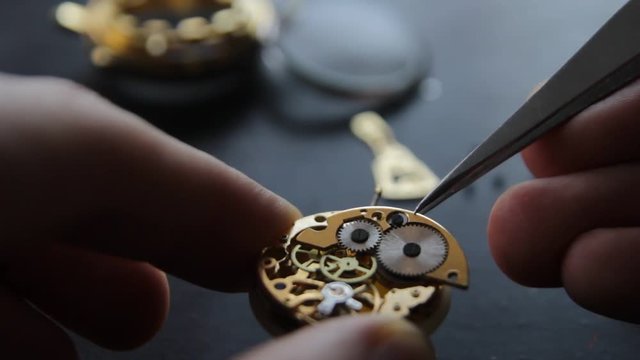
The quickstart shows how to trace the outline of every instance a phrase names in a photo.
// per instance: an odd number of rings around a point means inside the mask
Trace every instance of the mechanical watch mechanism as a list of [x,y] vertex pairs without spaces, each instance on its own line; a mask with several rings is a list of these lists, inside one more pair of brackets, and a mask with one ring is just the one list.
[[399,208],[371,206],[342,211],[323,213],[305,217],[297,221],[280,245],[264,249],[258,268],[259,285],[251,294],[251,301],[254,312],[265,328],[276,335],[335,316],[379,313],[402,317],[414,322],[428,333],[434,331],[446,315],[450,302],[449,287],[467,288],[468,284],[468,269],[465,257],[455,238],[444,228],[427,217]]

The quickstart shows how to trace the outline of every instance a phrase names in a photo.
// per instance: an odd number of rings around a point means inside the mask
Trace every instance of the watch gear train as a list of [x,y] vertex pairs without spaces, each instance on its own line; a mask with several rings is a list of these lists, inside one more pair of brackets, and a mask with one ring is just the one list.
[[466,288],[468,284],[468,269],[466,259],[455,238],[443,227],[431,219],[404,209],[378,206],[371,206],[316,214],[299,219],[283,239],[282,244],[264,249],[258,267],[258,285],[250,294],[251,305],[258,319],[267,330],[274,334],[279,334],[332,317],[376,313],[391,315],[412,321],[427,333],[434,331],[446,315],[450,301],[450,287]]

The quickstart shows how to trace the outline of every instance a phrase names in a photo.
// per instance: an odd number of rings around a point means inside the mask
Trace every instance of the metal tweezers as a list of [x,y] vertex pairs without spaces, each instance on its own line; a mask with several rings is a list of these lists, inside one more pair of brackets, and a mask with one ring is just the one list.
[[500,164],[549,131],[565,122],[585,109],[640,77],[640,0],[631,0],[620,9],[592,38],[517,111],[503,124],[454,168],[439,184],[436,188],[420,201],[414,212],[424,214],[439,204]]

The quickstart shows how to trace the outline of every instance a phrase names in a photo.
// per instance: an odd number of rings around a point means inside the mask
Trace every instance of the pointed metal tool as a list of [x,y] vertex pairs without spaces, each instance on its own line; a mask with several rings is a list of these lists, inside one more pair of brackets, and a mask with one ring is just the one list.
[[442,202],[497,166],[552,129],[562,124],[586,108],[640,77],[640,0],[631,0],[616,13],[567,63],[510,118],[464,159],[442,180],[440,184],[419,203],[414,212],[426,213]]

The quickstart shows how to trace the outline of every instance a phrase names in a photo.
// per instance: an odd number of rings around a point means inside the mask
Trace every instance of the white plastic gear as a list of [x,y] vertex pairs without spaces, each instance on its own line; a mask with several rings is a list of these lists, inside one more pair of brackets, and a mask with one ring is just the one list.
[[[338,240],[342,246],[353,251],[361,252],[373,249],[380,241],[382,232],[379,226],[371,220],[353,220],[342,225],[339,229],[337,234]],[[365,242],[360,243],[352,240],[351,236],[357,229],[361,229],[367,231],[368,237]]]
[[[413,277],[425,274],[436,270],[446,259],[448,252],[448,244],[441,234],[435,229],[427,225],[416,223],[410,223],[397,228],[393,228],[384,233],[377,251],[377,257],[383,267],[392,273],[401,276]],[[419,254],[415,256],[411,256],[405,255],[404,246],[411,243],[419,245]]]

